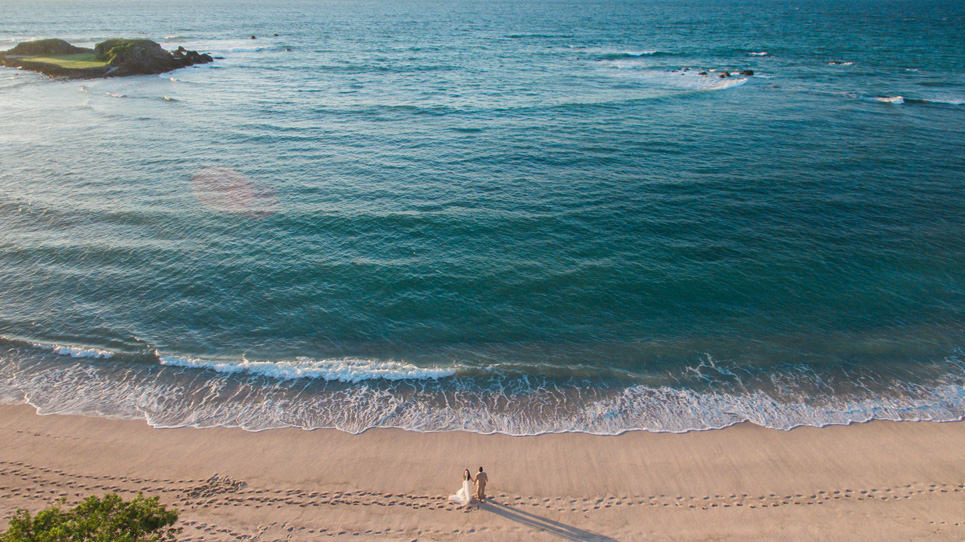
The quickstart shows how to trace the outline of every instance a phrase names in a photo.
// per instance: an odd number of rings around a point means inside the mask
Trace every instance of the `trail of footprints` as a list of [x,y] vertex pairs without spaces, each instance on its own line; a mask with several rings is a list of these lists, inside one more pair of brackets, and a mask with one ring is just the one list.
[[[396,537],[412,536],[411,530],[372,529],[361,532],[338,529],[300,527],[283,523],[271,523],[251,532],[242,532],[220,525],[195,519],[202,512],[223,507],[243,507],[268,510],[290,506],[308,509],[342,506],[403,507],[413,510],[444,511],[469,514],[475,509],[457,507],[439,495],[417,495],[368,491],[311,491],[299,489],[265,489],[248,487],[246,483],[217,474],[206,480],[179,480],[113,476],[99,477],[34,466],[23,462],[0,461],[0,508],[6,495],[37,501],[39,507],[63,498],[70,507],[90,495],[112,492],[131,497],[139,491],[149,495],[160,495],[163,502],[174,505],[182,511],[180,524],[184,527],[184,541],[210,540],[214,538],[237,540],[283,540],[308,537],[336,537],[356,535]],[[857,489],[846,488],[794,494],[739,494],[694,496],[661,494],[642,497],[614,496],[595,498],[542,498],[497,494],[493,501],[516,508],[531,508],[562,513],[590,513],[626,507],[668,509],[684,511],[726,509],[766,510],[790,505],[817,506],[840,500],[863,501],[900,501],[931,494],[965,493],[965,484],[934,484],[916,483],[896,487]],[[30,485],[17,488],[5,481],[16,477]],[[420,535],[450,535],[454,533],[429,530],[419,531]],[[946,526],[965,527],[965,518],[959,522],[948,522]],[[482,531],[483,527],[463,530],[459,534]]]

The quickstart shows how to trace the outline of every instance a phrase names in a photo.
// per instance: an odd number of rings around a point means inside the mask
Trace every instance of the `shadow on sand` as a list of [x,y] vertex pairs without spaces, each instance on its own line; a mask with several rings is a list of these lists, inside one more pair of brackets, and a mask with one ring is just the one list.
[[555,521],[496,502],[489,500],[484,503],[475,503],[479,508],[510,520],[555,536],[565,540],[578,541],[609,542],[617,542],[613,538],[581,529],[576,527]]

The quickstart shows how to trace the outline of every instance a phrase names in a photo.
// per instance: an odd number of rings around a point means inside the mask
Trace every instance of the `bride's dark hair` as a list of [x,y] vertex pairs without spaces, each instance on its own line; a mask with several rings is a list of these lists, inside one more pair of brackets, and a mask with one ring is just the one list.
[[464,472],[464,480],[469,480],[471,477],[471,475],[469,470],[467,467]]

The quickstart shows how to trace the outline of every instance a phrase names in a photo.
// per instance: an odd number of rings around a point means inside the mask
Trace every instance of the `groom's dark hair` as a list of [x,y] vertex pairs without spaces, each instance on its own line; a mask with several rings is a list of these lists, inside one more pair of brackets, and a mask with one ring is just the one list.
[[481,465],[479,468],[479,472],[483,472],[483,468]]

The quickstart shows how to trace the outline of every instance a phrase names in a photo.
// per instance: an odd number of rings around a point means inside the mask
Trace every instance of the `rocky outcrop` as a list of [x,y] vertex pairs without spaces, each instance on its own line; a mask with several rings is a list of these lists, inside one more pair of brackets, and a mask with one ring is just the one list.
[[90,49],[83,48],[74,46],[64,40],[58,39],[45,39],[26,42],[21,43],[9,50],[0,54],[6,55],[31,57],[36,56],[52,56],[76,54],[90,52]]
[[[162,73],[196,64],[212,62],[213,58],[209,55],[187,50],[181,47],[173,53],[164,49],[156,42],[145,39],[111,39],[97,44],[94,49],[76,47],[63,40],[49,39],[22,43],[11,49],[0,53],[0,65],[25,69],[57,77],[87,78]],[[76,59],[70,55],[86,56],[82,60],[94,66],[76,67]],[[44,57],[39,62],[35,57]]]
[[212,62],[212,56],[205,54],[200,54],[195,51],[188,51],[181,47],[174,53],[169,52],[153,41],[144,39],[131,40],[119,39],[113,39],[97,44],[94,49],[97,55],[107,60],[111,67],[110,75],[118,76],[142,74],[153,74],[162,73],[195,64]]

